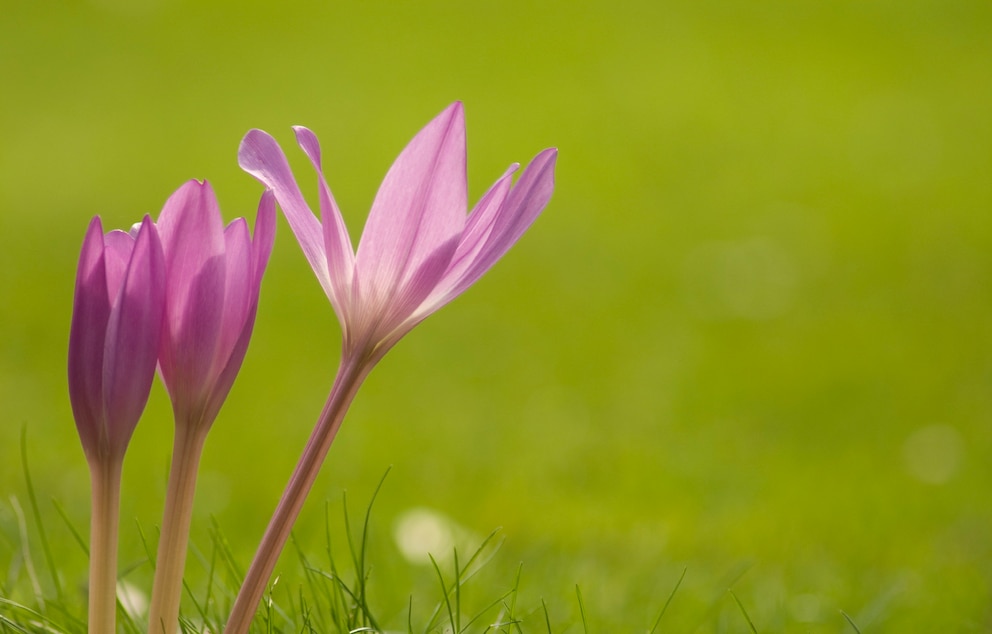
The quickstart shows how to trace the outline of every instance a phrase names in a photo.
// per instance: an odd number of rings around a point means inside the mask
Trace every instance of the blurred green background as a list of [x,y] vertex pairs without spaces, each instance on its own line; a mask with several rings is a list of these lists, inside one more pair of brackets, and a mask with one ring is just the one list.
[[[510,587],[518,562],[523,562],[520,604],[531,610],[547,600],[554,627],[581,631],[573,586],[581,584],[591,631],[645,631],[685,568],[687,576],[662,622],[667,631],[744,632],[748,625],[726,590],[731,586],[760,631],[850,632],[841,609],[865,631],[990,631],[992,615],[992,3],[961,1],[366,2],[3,1],[0,31],[0,562],[8,589],[24,581],[12,497],[27,505],[18,444],[25,426],[31,471],[67,588],[81,594],[86,560],[52,507],[53,497],[85,534],[88,521],[88,476],[67,403],[65,361],[76,259],[87,221],[101,213],[106,227],[129,227],[190,177],[211,180],[227,218],[253,214],[261,187],[236,167],[237,142],[250,127],[264,128],[282,141],[309,195],[316,189],[288,126],[305,123],[321,137],[327,176],[356,238],[380,180],[407,140],[453,99],[466,102],[471,199],[476,200],[511,161],[525,161],[547,146],[561,148],[556,193],[544,216],[484,280],[409,335],[371,375],[338,438],[297,531],[301,548],[320,560],[326,500],[338,533],[342,489],[359,516],[381,474],[394,465],[372,514],[373,602],[400,628],[409,592],[421,611],[438,596],[430,569],[404,560],[393,537],[417,507],[470,542],[502,525],[504,548],[467,593],[484,603]],[[338,323],[282,219],[253,338],[243,370],[207,442],[192,539],[207,552],[211,516],[245,566],[329,389],[339,351]],[[150,536],[159,523],[172,436],[168,400],[158,382],[125,464],[121,566],[144,559],[136,523]],[[287,558],[282,582],[294,588],[294,564]],[[203,569],[191,561],[190,580],[199,589]],[[146,565],[130,575],[145,584]]]

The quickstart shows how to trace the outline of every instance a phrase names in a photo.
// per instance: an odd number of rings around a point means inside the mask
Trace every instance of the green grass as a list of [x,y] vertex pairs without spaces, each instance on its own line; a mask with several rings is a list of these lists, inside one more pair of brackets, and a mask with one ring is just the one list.
[[[12,496],[19,501],[45,597],[58,596],[39,541],[18,454],[23,427],[37,502],[67,606],[81,603],[87,559],[66,521],[88,537],[88,482],[66,395],[66,346],[76,259],[86,223],[98,212],[108,227],[128,227],[189,178],[210,178],[227,218],[253,213],[260,190],[235,164],[236,145],[247,129],[260,126],[280,139],[297,169],[310,169],[291,147],[290,124],[306,124],[321,137],[327,176],[355,236],[391,160],[418,129],[455,98],[466,101],[471,198],[477,198],[511,161],[524,161],[551,144],[561,148],[556,195],[533,229],[477,286],[422,324],[393,350],[363,386],[303,514],[275,588],[280,609],[300,608],[301,554],[326,573],[324,501],[368,500],[384,469],[394,466],[369,528],[370,592],[376,618],[404,629],[412,593],[414,624],[425,623],[438,598],[439,580],[429,563],[408,563],[393,536],[396,524],[417,507],[447,519],[470,545],[501,526],[502,550],[464,590],[465,622],[514,585],[522,561],[516,611],[532,631],[560,630],[582,631],[574,587],[581,587],[589,631],[648,631],[683,570],[687,571],[657,632],[747,632],[730,587],[759,632],[853,632],[841,611],[862,631],[987,631],[992,625],[992,509],[986,492],[992,488],[992,126],[992,10],[988,2],[793,1],[401,3],[145,1],[143,11],[113,0],[44,3],[11,0],[0,24],[0,494],[0,597],[32,605]],[[245,365],[206,444],[192,536],[204,559],[190,559],[188,582],[196,601],[226,602],[216,578],[246,565],[331,385],[339,346],[336,319],[282,220]],[[121,559],[127,582],[148,591],[145,541],[156,544],[172,435],[168,399],[158,384],[125,461]],[[342,527],[331,522],[335,562],[350,561]],[[217,523],[232,559],[212,561]]]
[[[294,537],[290,546],[297,565],[291,566],[287,581],[280,575],[273,580],[255,619],[252,631],[279,634],[293,632],[353,634],[359,632],[394,632],[404,625],[408,634],[480,632],[509,633],[536,630],[543,623],[549,631],[564,631],[574,626],[574,615],[553,630],[546,603],[541,599],[541,608],[519,604],[523,564],[519,565],[508,589],[492,597],[474,590],[473,578],[485,574],[487,566],[500,550],[499,529],[492,532],[460,563],[457,548],[452,549],[450,566],[428,554],[436,579],[434,606],[428,613],[419,606],[415,617],[415,596],[410,594],[405,613],[392,614],[392,623],[380,625],[372,595],[383,582],[374,575],[374,564],[367,560],[372,508],[385,476],[373,494],[358,530],[350,523],[347,500],[342,499],[343,526],[332,528],[330,515],[325,507],[324,567],[311,561]],[[19,551],[24,569],[11,568],[3,593],[26,598],[18,600],[0,598],[0,632],[47,632],[82,633],[86,631],[85,598],[81,592],[73,598],[63,594],[60,583],[62,571],[52,557],[44,524],[36,524],[34,533],[28,529],[16,497],[9,502],[18,517]],[[221,529],[214,523],[208,552],[192,547],[192,559],[205,575],[206,586],[199,592],[186,584],[189,612],[181,616],[180,625],[183,634],[221,632],[244,574]],[[136,634],[145,630],[142,618],[147,595],[133,585],[136,595],[125,592],[118,598],[118,630]],[[335,529],[342,529],[347,543],[346,567],[339,567],[333,546]],[[33,562],[32,550],[44,551],[51,575],[44,579]],[[656,632],[685,575],[684,570],[650,630]],[[581,589],[576,585],[578,620],[584,632],[589,632]],[[136,570],[155,569],[150,549],[147,558],[121,574],[122,583]],[[46,596],[45,586],[55,587],[55,596]],[[38,517],[38,507],[32,495],[31,510]],[[490,592],[495,580],[490,579],[483,589]],[[70,525],[66,526],[74,535],[79,531]]]

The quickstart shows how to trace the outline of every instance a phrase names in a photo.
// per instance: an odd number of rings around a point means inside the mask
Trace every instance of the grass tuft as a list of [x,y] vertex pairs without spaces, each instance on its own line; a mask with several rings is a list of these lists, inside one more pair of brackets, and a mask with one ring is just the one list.
[[[252,634],[335,634],[384,633],[387,619],[372,604],[374,584],[371,550],[373,531],[372,507],[389,473],[388,469],[376,485],[361,521],[352,526],[346,495],[342,495],[341,514],[347,546],[343,570],[332,549],[331,504],[324,504],[325,562],[316,563],[293,534],[290,538],[298,570],[288,569],[270,585],[251,629]],[[454,547],[449,561],[430,554],[434,593],[433,610],[421,618],[414,611],[415,592],[411,592],[405,606],[393,616],[405,621],[406,634],[463,634],[471,632],[521,634],[532,629],[554,633],[548,604],[541,598],[536,606],[528,609],[522,594],[523,563],[516,565],[508,590],[487,590],[491,597],[478,597],[469,587],[493,559],[503,546],[502,531],[498,528],[490,532],[467,556]],[[86,634],[85,603],[58,590],[39,579],[28,547],[29,539],[41,539],[39,530],[29,523],[16,497],[11,498],[12,553],[16,555],[10,564],[3,592],[18,592],[19,602],[12,597],[0,599],[0,634]],[[180,634],[204,634],[221,632],[244,572],[216,518],[210,517],[209,548],[190,546],[190,560],[200,567],[184,580],[183,612],[179,624]],[[118,577],[121,581],[154,568],[153,539],[148,539],[140,525],[135,524],[143,554],[122,568]],[[118,599],[118,634],[147,634],[142,616],[122,594]],[[63,508],[55,503],[56,511],[79,548],[86,554],[88,545]],[[654,634],[686,575],[684,569],[648,633]],[[580,587],[575,585],[584,634],[590,633],[589,611]],[[83,571],[55,571],[84,579]],[[46,587],[52,596],[45,596]]]

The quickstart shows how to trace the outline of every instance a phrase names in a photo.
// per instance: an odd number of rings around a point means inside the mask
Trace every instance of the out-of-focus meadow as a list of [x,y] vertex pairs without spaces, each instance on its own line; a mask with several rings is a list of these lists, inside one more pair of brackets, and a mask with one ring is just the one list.
[[[507,166],[552,145],[561,148],[555,197],[531,231],[478,285],[416,329],[378,367],[357,398],[297,528],[298,544],[320,562],[326,500],[337,532],[342,489],[359,517],[383,471],[393,466],[372,513],[373,604],[404,625],[408,595],[437,597],[431,568],[404,560],[393,534],[411,540],[410,511],[423,508],[469,543],[501,525],[506,544],[467,592],[487,601],[509,587],[522,561],[521,604],[547,602],[553,626],[581,628],[573,587],[581,585],[590,631],[646,631],[682,572],[687,575],[661,623],[671,631],[746,631],[730,587],[761,631],[834,632],[848,628],[840,609],[865,631],[988,631],[992,623],[992,5],[987,2],[401,2],[5,1],[0,22],[0,486],[0,581],[24,574],[12,496],[27,506],[18,439],[26,427],[29,463],[48,533],[70,592],[82,593],[86,559],[50,502],[55,499],[84,535],[88,529],[88,476],[66,396],[65,360],[76,259],[86,224],[97,213],[108,227],[129,227],[190,177],[211,180],[227,218],[253,214],[262,187],[236,167],[237,142],[250,127],[264,128],[282,141],[312,201],[316,183],[292,140],[291,124],[307,124],[321,137],[327,176],[356,238],[382,175],[410,137],[453,99],[466,102],[471,199],[475,200]],[[192,540],[209,552],[212,517],[245,567],[334,377],[339,345],[337,321],[282,218],[247,360],[205,448]],[[159,523],[171,442],[169,401],[158,382],[125,461],[121,561],[139,586],[150,578],[137,526],[153,539]],[[293,584],[295,559],[286,558],[283,583]],[[194,592],[205,574],[191,559]]]

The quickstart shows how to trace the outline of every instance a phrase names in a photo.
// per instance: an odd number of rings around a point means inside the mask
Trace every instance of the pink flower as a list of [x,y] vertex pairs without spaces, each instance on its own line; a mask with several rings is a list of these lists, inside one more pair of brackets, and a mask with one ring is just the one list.
[[147,216],[131,234],[116,230],[104,235],[98,215],[91,222],[84,239],[78,267],[69,343],[68,374],[70,401],[83,447],[89,461],[121,461],[135,427],[147,402],[154,375],[162,326],[165,291],[165,269],[162,246],[155,226]]
[[468,214],[464,111],[461,103],[455,102],[430,122],[405,148],[389,170],[374,201],[356,254],[353,250],[344,222],[321,170],[321,151],[315,134],[303,127],[295,127],[297,141],[316,169],[319,178],[320,222],[316,219],[300,192],[282,150],[271,136],[260,130],[249,131],[239,149],[239,165],[272,190],[343,327],[345,354],[368,355],[376,360],[418,323],[473,285],[521,236],[549,202],[554,186],[555,148],[542,151],[529,164],[514,187],[510,180],[518,165],[511,165]]
[[392,165],[377,193],[356,254],[353,248],[342,217],[322,173],[320,148],[316,137],[307,128],[295,127],[298,142],[318,173],[321,223],[313,214],[300,192],[283,152],[271,136],[259,130],[248,131],[239,150],[239,165],[273,192],[338,317],[343,329],[342,359],[332,390],[264,535],[233,606],[224,634],[245,634],[291,530],[355,394],[372,368],[404,334],[477,281],[523,234],[548,203],[554,187],[555,148],[542,151],[529,164],[514,187],[510,180],[518,165],[512,165],[468,214],[464,115],[461,103],[448,107],[415,136]]
[[159,355],[159,369],[173,404],[176,432],[149,614],[149,631],[178,632],[179,607],[192,512],[195,484],[201,453],[209,430],[229,392],[244,358],[254,325],[262,277],[273,246],[275,231],[275,200],[267,191],[259,203],[254,239],[244,218],[235,219],[225,229],[214,192],[206,182],[189,181],[179,188],[165,204],[157,224],[162,238],[166,269],[164,330]]
[[165,325],[159,359],[160,372],[171,398],[177,422],[209,426],[215,418],[232,385],[244,358],[255,321],[261,280],[273,245],[275,226],[275,206],[271,195],[263,196],[258,209],[254,240],[250,235],[245,218],[237,218],[225,228],[216,198],[207,182],[188,181],[167,200],[157,222],[164,250],[166,266],[166,286]]

